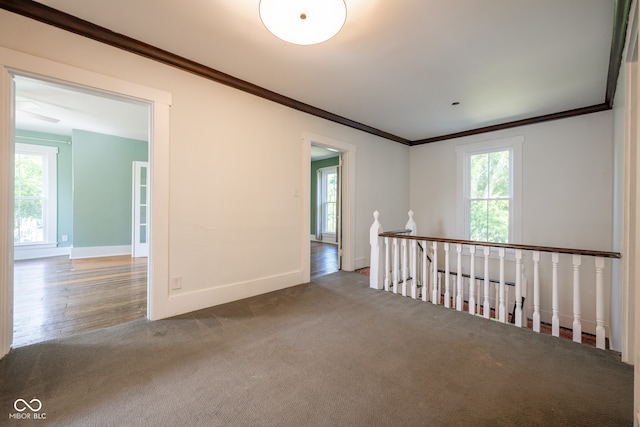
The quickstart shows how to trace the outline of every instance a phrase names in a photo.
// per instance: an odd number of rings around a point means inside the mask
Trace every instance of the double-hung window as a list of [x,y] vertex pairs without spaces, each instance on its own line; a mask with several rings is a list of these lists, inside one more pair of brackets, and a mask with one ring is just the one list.
[[54,147],[15,143],[14,203],[14,245],[22,245],[56,243],[57,239],[57,155],[58,149]]
[[337,167],[320,168],[320,173],[321,217],[321,232],[329,234],[336,233],[337,205]]
[[522,137],[503,139],[475,144],[458,146],[458,228],[464,239],[483,242],[504,243],[520,242],[521,226],[520,198],[521,154]]

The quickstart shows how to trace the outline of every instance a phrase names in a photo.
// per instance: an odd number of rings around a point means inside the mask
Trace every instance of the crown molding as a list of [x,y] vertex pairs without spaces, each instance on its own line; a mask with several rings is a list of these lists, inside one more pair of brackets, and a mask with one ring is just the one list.
[[116,32],[42,4],[31,0],[0,0],[0,8],[91,39],[159,62],[248,93],[293,109],[402,144],[412,146],[478,134],[565,118],[607,110],[612,108],[626,38],[627,24],[631,4],[631,0],[615,0],[613,33],[604,103],[601,104],[489,126],[482,127],[460,132],[417,140],[413,141],[290,98],[188,59]]
[[545,115],[498,124],[445,135],[428,138],[420,140],[412,141],[411,146],[419,145],[456,138],[464,137],[479,134],[498,131],[511,128],[529,125],[556,120],[574,117],[586,114],[591,114],[612,109],[606,102],[601,104]]

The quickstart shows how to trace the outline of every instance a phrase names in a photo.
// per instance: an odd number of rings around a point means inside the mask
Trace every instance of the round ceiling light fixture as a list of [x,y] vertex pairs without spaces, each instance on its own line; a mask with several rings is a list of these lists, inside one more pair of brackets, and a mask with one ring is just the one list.
[[346,6],[343,0],[261,0],[259,6],[260,18],[267,29],[277,37],[290,43],[302,45],[310,45],[324,42],[338,33],[343,26],[346,19]]

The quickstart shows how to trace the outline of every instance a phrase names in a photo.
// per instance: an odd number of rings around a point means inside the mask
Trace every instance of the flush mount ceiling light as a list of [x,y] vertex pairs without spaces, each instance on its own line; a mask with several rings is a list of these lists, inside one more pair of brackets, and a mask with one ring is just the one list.
[[326,41],[338,33],[344,24],[346,17],[346,8],[344,0],[260,0],[259,11],[262,22],[269,31],[277,37],[283,40],[294,44],[305,45],[317,44]]

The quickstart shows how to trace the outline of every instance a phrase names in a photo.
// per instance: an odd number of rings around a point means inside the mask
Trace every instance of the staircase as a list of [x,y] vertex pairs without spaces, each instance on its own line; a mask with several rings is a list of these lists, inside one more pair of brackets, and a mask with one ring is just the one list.
[[620,257],[620,253],[566,248],[494,243],[422,236],[418,235],[412,211],[404,229],[384,232],[376,210],[370,232],[371,257],[370,268],[370,287],[505,323],[513,323],[516,327],[528,328],[540,333],[549,324],[552,335],[557,337],[571,335],[574,342],[583,343],[583,333],[594,335],[596,348],[604,349],[611,332],[610,324],[611,312],[619,309],[608,304],[611,287],[611,272]]

